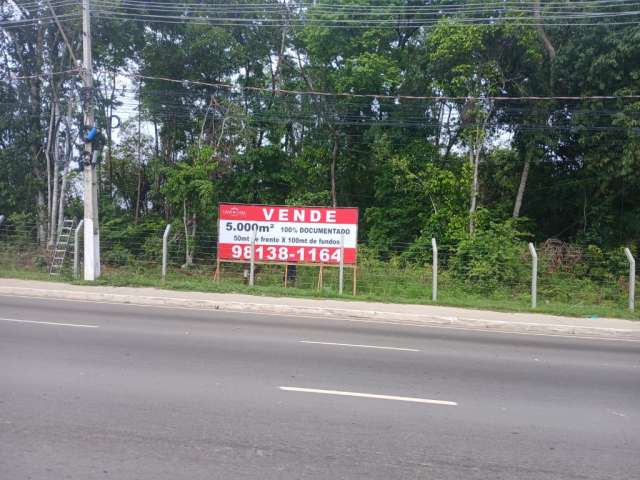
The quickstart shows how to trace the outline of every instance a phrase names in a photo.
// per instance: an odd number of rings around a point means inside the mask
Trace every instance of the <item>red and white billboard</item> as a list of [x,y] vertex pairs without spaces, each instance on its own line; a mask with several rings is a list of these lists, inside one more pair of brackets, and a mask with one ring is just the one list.
[[255,234],[255,262],[262,262],[330,264],[340,264],[341,242],[344,242],[344,264],[356,264],[357,249],[358,208],[305,207],[237,204],[219,204],[218,260],[250,261],[253,235]]

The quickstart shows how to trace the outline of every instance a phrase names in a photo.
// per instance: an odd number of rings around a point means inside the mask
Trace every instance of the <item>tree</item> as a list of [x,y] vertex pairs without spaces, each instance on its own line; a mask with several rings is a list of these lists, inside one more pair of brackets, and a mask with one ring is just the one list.
[[528,80],[532,62],[539,60],[540,52],[536,45],[536,33],[532,28],[513,26],[507,21],[494,25],[463,25],[448,20],[440,22],[428,38],[426,46],[434,82],[440,91],[451,97],[457,120],[456,132],[450,139],[451,145],[459,138],[466,144],[473,173],[469,200],[469,232],[473,234],[475,227],[475,213],[478,205],[480,160],[488,141],[492,135],[499,132],[499,125],[496,120],[503,106],[496,104],[495,97],[509,95],[522,90],[520,85]]
[[214,194],[216,193],[212,176],[216,169],[216,164],[214,160],[214,150],[210,147],[204,147],[200,149],[192,148],[189,153],[189,160],[178,163],[175,167],[166,169],[166,180],[163,190],[169,201],[178,209],[182,210],[182,220],[185,236],[185,263],[182,268],[189,268],[193,265],[198,219],[208,211],[210,211],[215,202]]

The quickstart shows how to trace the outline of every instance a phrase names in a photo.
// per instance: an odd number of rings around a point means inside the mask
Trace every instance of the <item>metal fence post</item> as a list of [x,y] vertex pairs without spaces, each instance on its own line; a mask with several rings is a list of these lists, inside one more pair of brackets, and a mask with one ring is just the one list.
[[635,288],[636,266],[635,259],[632,254],[628,247],[624,249],[624,250],[630,265],[629,276],[629,308],[631,312],[635,312]]
[[163,235],[162,254],[162,281],[164,282],[166,278],[167,269],[168,261],[168,239],[171,229],[171,224],[167,224]]
[[340,252],[339,275],[339,294],[341,295],[343,294],[344,280],[344,235],[341,235]]
[[0,215],[0,225],[2,225],[3,221],[4,223],[5,217],[4,215]]
[[254,286],[255,274],[255,250],[256,230],[253,230],[251,237],[251,248],[250,263],[249,286]]
[[80,220],[75,230],[74,235],[74,248],[73,271],[73,275],[74,279],[79,279],[79,236],[84,224],[84,220]]
[[537,287],[538,265],[538,256],[535,247],[533,243],[528,243],[529,249],[532,259],[532,266],[531,289],[531,306],[533,309],[537,308]]
[[438,287],[438,248],[436,239],[432,237],[432,301],[435,302],[437,301]]

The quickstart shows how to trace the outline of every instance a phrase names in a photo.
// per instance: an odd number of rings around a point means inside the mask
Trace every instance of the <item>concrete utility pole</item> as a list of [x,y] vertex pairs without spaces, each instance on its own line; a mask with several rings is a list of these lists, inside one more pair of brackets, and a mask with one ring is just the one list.
[[[94,151],[93,142],[85,140],[84,169],[84,279],[92,281],[100,276],[100,242],[98,212],[97,175],[96,168],[98,150]],[[93,82],[92,51],[90,13],[90,0],[83,0],[83,83],[84,137],[95,125]]]

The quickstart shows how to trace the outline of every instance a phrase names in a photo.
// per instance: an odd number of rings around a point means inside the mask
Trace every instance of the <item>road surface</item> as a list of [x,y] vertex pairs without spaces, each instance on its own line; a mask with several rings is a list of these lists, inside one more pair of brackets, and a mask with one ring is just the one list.
[[7,479],[309,479],[640,479],[640,343],[492,333],[335,320],[116,305],[0,296],[0,478]]

